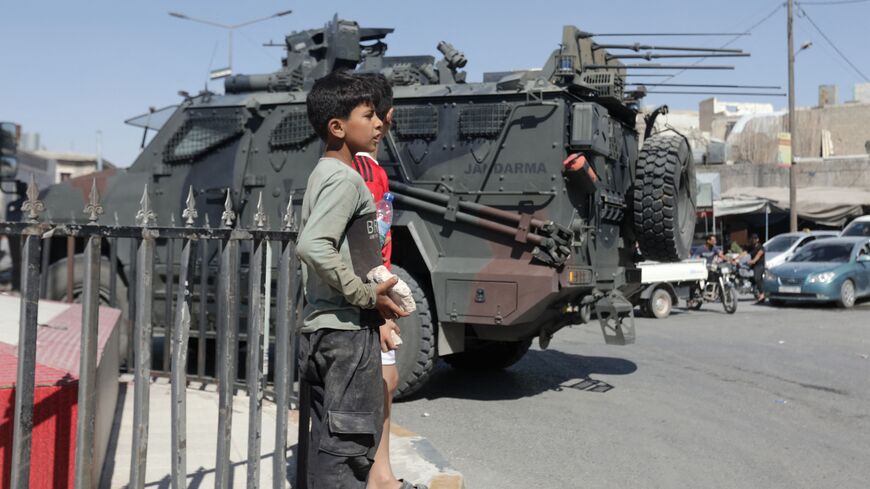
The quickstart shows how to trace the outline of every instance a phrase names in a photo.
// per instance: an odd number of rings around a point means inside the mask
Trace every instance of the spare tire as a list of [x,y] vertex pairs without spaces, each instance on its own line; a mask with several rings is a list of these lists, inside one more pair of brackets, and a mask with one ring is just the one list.
[[659,134],[646,139],[639,154],[635,174],[632,204],[635,233],[641,251],[645,259],[664,262],[672,262],[685,259],[690,252],[696,221],[696,182],[691,150],[684,136],[670,134]]

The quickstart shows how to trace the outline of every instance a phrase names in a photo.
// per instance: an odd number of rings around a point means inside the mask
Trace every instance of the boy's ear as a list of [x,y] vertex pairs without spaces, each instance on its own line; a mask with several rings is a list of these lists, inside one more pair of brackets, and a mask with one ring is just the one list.
[[388,125],[392,125],[393,121],[394,112],[394,108],[391,107],[387,113],[385,117],[384,124]]
[[345,128],[344,121],[338,118],[334,118],[329,120],[327,124],[327,128],[328,134],[337,139],[345,139]]

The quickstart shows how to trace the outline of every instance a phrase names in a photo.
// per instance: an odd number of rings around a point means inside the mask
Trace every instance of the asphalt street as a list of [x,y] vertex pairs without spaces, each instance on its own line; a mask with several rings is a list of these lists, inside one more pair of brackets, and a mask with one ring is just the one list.
[[551,487],[583,488],[870,488],[870,302],[845,312],[832,307],[791,307],[779,309],[743,301],[735,315],[725,315],[720,305],[705,305],[701,311],[677,311],[667,320],[637,319],[637,343],[626,347],[604,345],[597,323],[559,331],[546,352],[535,346],[520,362],[504,372],[463,374],[440,362],[429,384],[414,399],[396,404],[393,415],[400,424],[430,439],[457,470],[464,474],[468,489]]

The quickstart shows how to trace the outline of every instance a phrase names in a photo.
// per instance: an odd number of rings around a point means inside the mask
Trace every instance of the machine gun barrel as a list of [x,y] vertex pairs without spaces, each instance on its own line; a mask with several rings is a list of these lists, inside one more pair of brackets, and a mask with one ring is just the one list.
[[686,53],[670,54],[656,54],[649,52],[642,54],[614,54],[608,55],[608,58],[613,59],[643,59],[650,60],[655,59],[678,58],[712,58],[735,57],[749,57],[751,53],[704,53],[690,54]]
[[777,90],[783,88],[780,86],[744,85],[713,84],[690,84],[668,83],[628,83],[628,85],[639,86],[675,87],[713,88],[754,89],[764,89]]
[[616,70],[629,69],[652,69],[675,70],[688,70],[692,69],[697,70],[733,70],[735,66],[727,65],[672,65],[650,64],[616,65],[590,64],[583,67],[587,69],[612,69]]
[[670,51],[689,51],[700,52],[723,53],[742,53],[742,49],[718,48],[690,47],[666,46],[646,45],[644,44],[637,43],[633,44],[595,44],[592,49],[625,49],[632,50],[636,52],[643,50]]
[[[747,92],[726,92],[704,91],[643,91],[644,94],[681,95],[712,95],[719,96],[717,95],[728,96],[732,95],[735,96],[758,96],[779,97],[783,97],[787,95],[786,93],[769,93]],[[636,93],[635,91],[630,91],[626,94],[632,95]]]

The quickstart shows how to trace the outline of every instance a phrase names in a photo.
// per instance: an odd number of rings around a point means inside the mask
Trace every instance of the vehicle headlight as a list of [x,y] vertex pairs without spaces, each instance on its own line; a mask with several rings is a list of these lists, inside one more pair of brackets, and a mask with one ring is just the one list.
[[778,280],[778,276],[770,270],[766,270],[764,273],[764,277],[763,275],[764,280],[776,281]]
[[825,272],[810,276],[807,283],[829,283],[833,280],[835,276],[835,272]]

